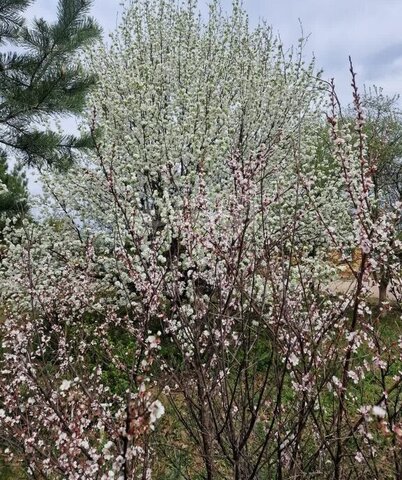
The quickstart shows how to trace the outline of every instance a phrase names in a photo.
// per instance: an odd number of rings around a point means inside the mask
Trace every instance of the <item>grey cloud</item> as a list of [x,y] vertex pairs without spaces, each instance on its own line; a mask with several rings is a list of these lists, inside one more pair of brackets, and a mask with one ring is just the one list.
[[367,66],[367,75],[371,78],[376,77],[380,72],[382,75],[398,73],[401,68],[402,52],[402,41],[396,44],[387,46],[374,53],[367,55],[365,59],[365,63]]

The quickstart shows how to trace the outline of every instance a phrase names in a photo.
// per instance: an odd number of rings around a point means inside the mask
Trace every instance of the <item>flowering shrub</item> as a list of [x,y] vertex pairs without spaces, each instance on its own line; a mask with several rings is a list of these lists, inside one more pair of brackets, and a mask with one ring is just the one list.
[[[313,64],[305,66],[301,49],[287,54],[266,26],[250,31],[245,14],[236,4],[231,18],[223,17],[216,1],[211,4],[209,22],[202,24],[191,1],[187,9],[174,7],[169,1],[137,2],[129,9],[109,51],[102,47],[92,53],[93,71],[103,74],[89,101],[88,119],[96,150],[64,175],[52,173],[43,176],[46,192],[39,221],[8,230],[8,252],[3,261],[2,299],[6,314],[1,326],[2,340],[0,434],[7,453],[22,461],[32,478],[100,479],[197,478],[215,479],[306,478],[398,478],[401,473],[401,424],[402,338],[382,336],[380,319],[367,302],[370,274],[383,261],[397,262],[397,211],[373,217],[371,169],[367,163],[360,100],[354,83],[356,125],[352,135],[338,123],[334,91],[327,111],[332,143],[330,165],[316,163],[317,133],[323,109],[323,85],[315,76]],[[355,283],[346,294],[334,295],[328,282],[336,271],[327,260],[330,249],[345,257],[357,247],[362,250]]]

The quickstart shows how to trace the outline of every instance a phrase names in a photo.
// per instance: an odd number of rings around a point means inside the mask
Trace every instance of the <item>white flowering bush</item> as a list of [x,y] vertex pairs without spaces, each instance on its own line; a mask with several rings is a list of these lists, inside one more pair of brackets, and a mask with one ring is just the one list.
[[[397,259],[393,242],[397,212],[374,218],[360,102],[355,85],[356,126],[352,136],[338,122],[334,91],[329,105],[324,105],[324,88],[311,64],[305,64],[301,47],[287,53],[268,27],[249,28],[245,13],[235,3],[231,17],[222,15],[218,2],[212,2],[208,21],[199,18],[193,1],[183,8],[162,0],[133,3],[109,47],[99,47],[91,53],[92,67],[101,80],[89,99],[88,123],[96,149],[66,173],[44,173],[45,192],[38,221],[7,229],[7,252],[2,261],[2,303],[4,307],[0,378],[0,439],[5,454],[20,463],[31,478],[68,479],[170,479],[360,478],[397,478],[401,471],[401,426],[402,337],[383,337],[379,317],[367,303],[371,273],[387,254]],[[350,265],[357,280],[345,294],[335,295],[328,282],[336,270],[327,259],[333,249],[347,260],[349,251],[358,248],[363,252],[358,266]],[[317,136],[325,107],[328,111],[332,157],[317,165]]]

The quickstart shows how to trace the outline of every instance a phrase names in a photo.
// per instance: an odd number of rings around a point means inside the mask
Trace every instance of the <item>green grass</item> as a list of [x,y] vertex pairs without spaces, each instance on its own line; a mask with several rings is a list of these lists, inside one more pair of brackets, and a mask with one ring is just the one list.
[[0,480],[25,480],[28,478],[27,477],[23,472],[21,468],[11,466],[6,464],[4,460],[0,457]]

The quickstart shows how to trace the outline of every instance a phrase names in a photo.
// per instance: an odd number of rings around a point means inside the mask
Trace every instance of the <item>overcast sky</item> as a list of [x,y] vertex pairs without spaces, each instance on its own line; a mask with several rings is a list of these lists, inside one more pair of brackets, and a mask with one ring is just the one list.
[[[306,49],[306,54],[315,53],[318,66],[323,68],[326,79],[334,77],[343,101],[349,101],[350,97],[349,91],[348,56],[351,55],[361,84],[382,86],[387,94],[402,93],[402,0],[244,0],[244,6],[249,14],[253,25],[262,17],[280,34],[283,41],[288,46],[295,43],[300,35],[299,18],[302,23],[304,32],[309,38]],[[115,29],[121,17],[121,0],[95,0],[92,10],[93,15],[103,27],[105,34]],[[41,16],[47,19],[54,19],[58,0],[36,0],[29,10],[30,16]],[[230,8],[231,0],[223,0],[223,4],[226,9]],[[200,5],[206,5],[206,0],[200,0]]]

